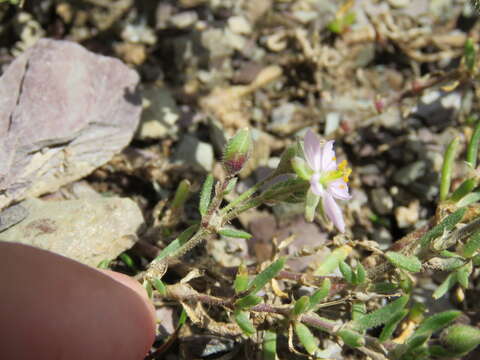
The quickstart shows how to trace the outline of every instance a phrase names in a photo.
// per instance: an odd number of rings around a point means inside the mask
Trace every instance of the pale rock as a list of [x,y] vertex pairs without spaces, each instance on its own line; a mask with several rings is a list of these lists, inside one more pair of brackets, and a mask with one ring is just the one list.
[[393,207],[393,200],[392,198],[385,188],[379,187],[381,188],[376,188],[371,191],[372,204],[377,213],[383,215],[390,213]]
[[248,20],[245,18],[241,16],[233,16],[228,19],[228,25],[231,31],[234,33],[242,35],[247,35],[251,33],[252,31],[252,27]]
[[185,29],[190,27],[193,26],[198,19],[198,14],[194,11],[186,11],[174,15],[171,17],[169,22],[176,28],[179,29]]
[[194,137],[189,135],[185,135],[178,145],[174,157],[174,162],[184,163],[190,165],[194,167],[198,170],[202,170],[209,173],[213,169],[214,155],[213,147],[208,143],[199,141],[198,139]]
[[91,266],[97,266],[102,260],[112,260],[135,244],[137,231],[144,222],[141,211],[135,202],[126,198],[111,197],[94,199],[55,201],[44,201],[36,199],[28,199],[20,204],[29,213],[23,221],[1,233],[0,240],[20,243],[30,245],[54,252]]
[[415,225],[419,220],[420,205],[418,200],[414,200],[407,207],[401,206],[395,209],[395,215],[399,228],[407,228]]
[[141,118],[141,122],[135,137],[142,140],[149,139],[160,139],[176,133],[178,129],[176,124],[179,118],[179,111],[174,99],[168,89],[154,85],[152,86],[148,86],[143,92],[143,103],[144,109]]
[[37,44],[12,62],[0,79],[0,209],[15,201],[55,191],[60,187],[85,176],[108,161],[130,142],[139,120],[141,108],[141,102],[135,90],[139,79],[137,73],[130,69],[119,60],[94,54],[75,43],[45,39],[40,39]]

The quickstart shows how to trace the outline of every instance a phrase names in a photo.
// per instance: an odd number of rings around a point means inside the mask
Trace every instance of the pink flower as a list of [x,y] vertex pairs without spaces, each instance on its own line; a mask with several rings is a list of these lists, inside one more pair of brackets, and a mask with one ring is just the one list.
[[338,166],[333,148],[334,141],[328,141],[322,145],[316,135],[309,129],[304,138],[304,151],[306,163],[301,158],[295,158],[292,163],[297,173],[301,177],[310,181],[309,195],[315,197],[313,203],[315,207],[321,197],[324,211],[340,232],[345,232],[345,224],[342,212],[335,199],[343,200],[347,200],[351,198],[348,191],[348,178],[352,170],[347,167],[347,163],[344,159]]

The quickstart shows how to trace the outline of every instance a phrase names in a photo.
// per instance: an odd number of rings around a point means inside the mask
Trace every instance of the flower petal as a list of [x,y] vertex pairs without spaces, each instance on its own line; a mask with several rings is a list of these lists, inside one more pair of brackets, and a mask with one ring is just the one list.
[[305,135],[304,140],[304,145],[305,157],[307,161],[311,168],[315,171],[319,171],[321,163],[321,149],[320,142],[317,136],[309,129]]
[[342,200],[348,200],[352,197],[351,196],[348,191],[348,186],[346,182],[342,179],[338,179],[333,181],[331,181],[328,185],[327,191],[335,198]]
[[321,171],[324,172],[336,170],[337,166],[335,158],[335,153],[333,149],[333,147],[334,141],[332,140],[327,142],[323,145],[321,159]]
[[342,212],[340,208],[328,191],[323,194],[323,207],[328,217],[334,224],[341,233],[345,232],[345,225]]
[[310,183],[312,192],[316,195],[321,196],[323,196],[324,192],[324,188],[323,187],[320,183],[320,174],[316,173],[314,173],[310,179]]

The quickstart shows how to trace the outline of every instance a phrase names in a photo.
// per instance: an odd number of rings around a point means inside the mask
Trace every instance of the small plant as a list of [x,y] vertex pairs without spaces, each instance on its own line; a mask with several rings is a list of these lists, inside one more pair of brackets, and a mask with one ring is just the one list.
[[[322,340],[327,337],[376,359],[427,359],[444,356],[461,356],[476,347],[480,341],[477,328],[453,324],[461,313],[452,310],[425,317],[426,309],[410,299],[415,286],[411,275],[427,270],[449,272],[448,276],[434,293],[433,298],[442,298],[454,285],[466,290],[474,267],[480,263],[480,232],[478,178],[475,170],[480,129],[479,122],[467,149],[467,162],[472,169],[471,176],[452,193],[450,187],[453,165],[457,155],[458,140],[454,139],[446,151],[440,186],[441,190],[437,213],[428,226],[407,236],[399,242],[395,250],[383,251],[375,248],[376,267],[366,267],[360,262],[352,263],[349,258],[352,248],[359,245],[349,238],[340,206],[335,200],[349,201],[348,177],[351,171],[344,162],[337,164],[332,140],[322,144],[315,134],[308,129],[304,138],[286,149],[276,170],[270,175],[222,207],[226,195],[231,192],[240,172],[249,158],[253,146],[250,133],[247,129],[241,130],[227,143],[223,159],[226,177],[217,181],[209,174],[202,186],[198,208],[201,220],[193,224],[168,245],[150,265],[144,276],[146,288],[158,296],[178,301],[193,322],[214,332],[220,327],[229,335],[260,336],[263,359],[276,359],[277,337],[282,334],[288,336],[290,350],[314,358],[328,358],[330,354],[322,348]],[[231,297],[220,298],[195,290],[185,281],[174,284],[165,284],[162,279],[169,265],[201,243],[221,235],[249,239],[251,234],[226,226],[239,215],[259,205],[283,202],[304,202],[307,220],[331,221],[342,234],[335,242],[336,246],[313,274],[296,274],[285,269],[286,258],[277,253],[256,275],[253,268],[238,267],[236,277],[231,279]],[[219,325],[194,303],[222,307],[233,323]],[[281,292],[276,284],[280,279],[299,285],[306,284],[314,289],[312,293],[295,299],[290,286]],[[324,308],[338,303],[350,305],[351,313],[339,312],[338,318],[329,318],[323,312]],[[382,307],[370,309],[367,300],[382,297],[387,299]],[[281,306],[271,300],[281,295],[287,303]],[[279,176],[288,174],[287,178],[278,182],[271,182]],[[178,190],[175,199],[186,199],[179,192],[184,186]],[[369,331],[375,328],[382,329],[373,336]],[[342,276],[330,276],[338,268]],[[459,223],[465,224],[461,229],[456,228]],[[458,341],[468,334],[468,340]]]

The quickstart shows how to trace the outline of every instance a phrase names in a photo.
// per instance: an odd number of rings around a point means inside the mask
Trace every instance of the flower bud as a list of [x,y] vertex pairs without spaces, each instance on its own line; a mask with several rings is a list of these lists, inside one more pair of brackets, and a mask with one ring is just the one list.
[[480,329],[466,325],[456,324],[451,326],[444,331],[441,336],[441,343],[448,351],[457,356],[463,355],[471,351],[480,344]]
[[249,129],[245,128],[237,132],[237,134],[229,140],[225,148],[222,164],[226,171],[228,175],[232,176],[236,174],[241,171],[245,164],[251,156],[253,145],[251,134]]

